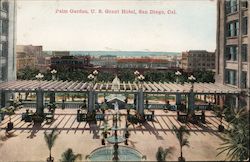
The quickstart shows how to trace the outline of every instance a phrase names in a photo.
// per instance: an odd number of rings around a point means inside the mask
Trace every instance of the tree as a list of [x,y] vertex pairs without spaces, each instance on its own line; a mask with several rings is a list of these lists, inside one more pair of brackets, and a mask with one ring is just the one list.
[[178,129],[175,125],[173,128],[173,129],[179,142],[180,148],[180,158],[179,156],[178,161],[185,161],[185,157],[184,159],[183,154],[182,148],[185,146],[188,146],[189,148],[189,142],[187,138],[190,134],[189,130],[186,129],[186,126],[180,126]]
[[165,162],[166,161],[166,157],[172,154],[173,152],[173,147],[169,147],[164,150],[162,147],[158,147],[158,152],[157,150],[156,156],[157,162]]
[[44,132],[44,138],[48,147],[49,151],[49,156],[48,161],[54,161],[51,159],[53,159],[51,155],[51,150],[54,145],[56,140],[58,136],[58,134],[55,128],[54,130],[53,128],[52,132],[47,134],[48,133]]
[[238,111],[237,112],[239,113],[234,114],[235,116],[230,122],[231,124],[228,131],[225,132],[223,139],[224,142],[220,145],[222,146],[216,149],[220,151],[217,155],[217,156],[223,153],[226,153],[226,159],[233,161],[240,161],[247,160],[249,157],[249,149],[250,151],[249,142],[249,113],[245,108]]
[[18,70],[17,73],[17,79],[26,80],[32,80],[36,79],[35,76],[40,72],[38,71],[40,70],[31,68],[28,66],[23,69]]
[[82,159],[82,155],[80,154],[74,154],[73,150],[70,148],[69,148],[61,155],[62,159],[59,161],[64,162],[75,162],[77,160],[81,160]]

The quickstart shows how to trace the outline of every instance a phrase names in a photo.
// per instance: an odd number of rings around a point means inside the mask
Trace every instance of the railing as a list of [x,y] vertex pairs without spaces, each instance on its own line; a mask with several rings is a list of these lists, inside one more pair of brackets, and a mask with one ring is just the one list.
[[[64,105],[65,103],[65,108],[68,109],[76,109],[83,105],[83,102],[65,102]],[[34,101],[24,101],[22,102],[24,107],[27,108],[35,108],[36,106],[36,102]],[[166,108],[166,104],[149,104],[148,107],[150,109],[162,109]],[[213,107],[211,106],[213,105],[209,105],[206,104],[202,105],[195,105],[195,107],[193,108],[201,110],[205,110],[209,109],[209,106]],[[177,110],[177,106],[175,105],[170,105],[170,109],[173,110]],[[56,103],[59,109],[60,108],[62,107],[62,102],[58,102]],[[47,106],[49,102],[45,102],[44,106],[47,107]],[[132,108],[133,106],[133,104],[127,104],[130,105]],[[146,105],[143,106],[146,108]]]
[[[65,103],[65,108],[70,109],[78,108],[84,103],[82,102],[65,102],[64,105]],[[36,106],[36,102],[34,101],[24,101],[22,102],[24,107],[29,108],[35,108]],[[62,102],[57,102],[56,104],[58,107],[59,108],[63,107],[62,106]],[[47,106],[49,103],[50,102],[45,102],[44,105],[46,108]]]

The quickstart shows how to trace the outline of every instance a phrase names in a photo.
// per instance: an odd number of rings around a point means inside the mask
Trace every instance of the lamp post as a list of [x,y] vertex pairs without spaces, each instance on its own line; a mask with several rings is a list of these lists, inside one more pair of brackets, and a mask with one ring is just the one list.
[[189,93],[188,104],[188,110],[190,114],[190,110],[193,110],[195,105],[194,95],[193,91],[194,85],[194,83],[196,79],[192,74],[189,78],[188,76],[188,80],[191,82],[190,95]]
[[[176,95],[176,101],[177,109],[178,111],[181,104],[181,95],[182,94],[178,93]],[[180,80],[180,76],[183,74],[179,71],[177,71],[176,73],[175,71],[176,79],[176,83],[179,84]]]
[[95,84],[97,80],[97,76],[99,72],[96,70],[93,71],[94,80],[94,84]]
[[142,81],[146,78],[141,74],[137,77],[138,79],[140,88],[142,89]]
[[94,94],[93,90],[95,83],[97,79],[98,72],[99,71],[95,70],[90,74],[89,74],[87,78],[90,80],[90,85],[88,95],[88,113],[93,113],[94,111],[95,103],[96,98],[97,100],[97,96],[98,95]]
[[191,87],[190,91],[194,92],[193,91],[194,83],[196,79],[192,74],[189,78],[188,76],[188,79],[191,83]]
[[54,68],[51,72],[52,76],[52,80],[56,80],[56,76],[55,76],[57,72]]
[[44,75],[40,73],[35,76],[36,78],[39,82],[39,89],[40,87],[40,81],[43,79]]
[[[54,105],[55,101],[55,93],[53,92],[51,92],[49,93],[50,97],[50,103],[52,104],[53,103]],[[56,80],[56,76],[55,76],[57,72],[54,68],[51,72],[52,76],[52,80],[55,81]],[[62,107],[63,110],[65,108],[65,104],[63,100]]]
[[93,86],[92,83],[93,85],[93,81],[95,77],[93,74],[89,74],[87,78],[90,80],[91,86]]
[[144,98],[143,89],[142,82],[145,78],[143,75],[136,72],[134,73],[139,76],[136,77],[136,78],[138,81],[138,85],[139,89],[138,90],[137,103],[138,107],[137,108],[139,109],[137,109],[140,115],[142,116],[140,116],[141,118],[144,114]]
[[40,79],[41,81],[44,76],[44,75],[40,73],[35,76],[36,78],[39,82],[39,86],[36,92],[36,111],[39,116],[43,115],[43,111],[44,97],[43,91],[41,90]]
[[178,71],[176,72],[175,72],[177,85],[180,81],[180,76],[183,74],[179,71]]

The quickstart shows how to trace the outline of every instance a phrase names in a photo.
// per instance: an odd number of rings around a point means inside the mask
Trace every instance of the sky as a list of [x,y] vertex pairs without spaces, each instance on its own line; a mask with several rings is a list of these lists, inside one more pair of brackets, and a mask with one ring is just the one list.
[[[42,45],[44,50],[70,50],[99,51],[153,51],[178,52],[190,50],[203,50],[214,51],[216,44],[216,1],[212,0],[160,0],[156,1],[146,0],[91,0],[17,0],[17,45]],[[71,13],[76,10],[86,11],[89,13]],[[134,11],[131,13],[123,13],[122,10],[129,10]]]

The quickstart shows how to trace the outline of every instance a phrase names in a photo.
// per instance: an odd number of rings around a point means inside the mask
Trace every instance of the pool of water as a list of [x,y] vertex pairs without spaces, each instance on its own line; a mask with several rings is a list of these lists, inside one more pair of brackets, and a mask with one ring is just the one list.
[[[124,146],[119,146],[118,153],[119,161],[143,161],[143,155],[138,151],[132,148]],[[113,155],[114,149],[113,151],[113,146],[104,146],[106,147],[101,147],[93,151],[88,158],[88,160],[93,161],[112,161]]]

